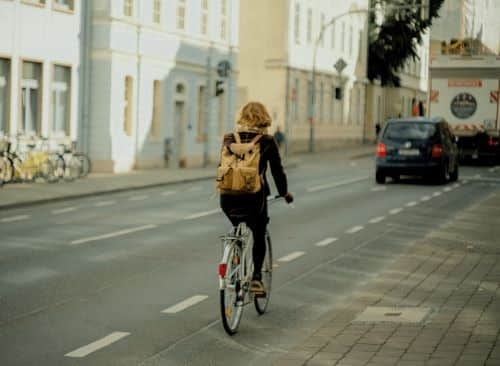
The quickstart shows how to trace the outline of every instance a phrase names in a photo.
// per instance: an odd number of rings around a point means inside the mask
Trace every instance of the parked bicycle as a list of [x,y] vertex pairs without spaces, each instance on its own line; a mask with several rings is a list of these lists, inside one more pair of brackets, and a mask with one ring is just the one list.
[[[270,299],[272,287],[273,258],[271,237],[268,230],[266,233],[266,252],[262,268],[262,280],[265,290],[264,294],[251,292],[250,287],[253,271],[252,247],[253,243],[252,233],[246,222],[240,222],[237,226],[233,228],[228,234],[221,236],[223,251],[222,259],[219,265],[219,277],[220,309],[223,327],[228,334],[232,335],[237,332],[243,313],[243,307],[249,304],[253,303],[258,314],[261,315],[265,313],[268,307]],[[282,199],[277,197],[269,201],[270,203]]]

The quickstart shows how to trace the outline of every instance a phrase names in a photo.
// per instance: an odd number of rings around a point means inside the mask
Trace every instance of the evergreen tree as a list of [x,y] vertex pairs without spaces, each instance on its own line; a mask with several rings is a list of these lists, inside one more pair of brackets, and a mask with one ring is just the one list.
[[438,16],[438,12],[444,1],[445,0],[430,0],[429,15],[428,19],[422,19],[421,13],[421,9],[418,5],[405,9],[391,9],[391,7],[406,6],[411,2],[407,0],[371,0],[371,7],[381,6],[382,9],[387,6],[382,24],[376,24],[376,14],[371,12],[370,19],[368,69],[368,77],[370,81],[379,80],[384,85],[400,87],[400,79],[397,73],[402,69],[409,58],[418,59],[417,49],[417,45],[422,43],[422,35],[432,24],[432,19]]

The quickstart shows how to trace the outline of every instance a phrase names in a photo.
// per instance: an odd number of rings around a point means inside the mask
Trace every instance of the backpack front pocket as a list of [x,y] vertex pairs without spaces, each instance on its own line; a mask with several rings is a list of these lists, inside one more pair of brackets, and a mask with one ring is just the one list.
[[232,189],[233,185],[233,169],[229,167],[218,167],[217,170],[217,176],[216,180],[217,184],[217,188],[221,190],[228,190]]

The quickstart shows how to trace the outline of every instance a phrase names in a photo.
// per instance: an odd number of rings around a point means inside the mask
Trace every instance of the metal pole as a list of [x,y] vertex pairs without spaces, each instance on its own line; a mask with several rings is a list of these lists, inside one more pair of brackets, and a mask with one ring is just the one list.
[[290,68],[288,65],[286,68],[286,78],[285,107],[284,130],[285,137],[284,144],[284,156],[285,160],[287,159],[289,146],[288,147],[289,135],[289,126],[290,110],[289,112],[290,105],[289,98],[290,100],[290,95],[289,91],[290,87]]
[[211,43],[209,49],[207,58],[206,71],[206,86],[204,96],[204,119],[203,144],[203,167],[207,166],[209,162],[209,136],[210,114],[210,106],[212,93],[211,89],[212,85],[212,77],[211,66],[212,52],[213,48]]

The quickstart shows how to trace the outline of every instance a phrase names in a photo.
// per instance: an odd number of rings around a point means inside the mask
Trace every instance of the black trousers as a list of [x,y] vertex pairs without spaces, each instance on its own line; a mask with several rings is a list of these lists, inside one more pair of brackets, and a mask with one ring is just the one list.
[[254,194],[236,195],[221,195],[220,200],[221,208],[231,222],[233,226],[237,226],[240,222],[244,222],[248,225],[252,232],[254,240],[253,251],[254,271],[254,275],[260,276],[261,271],[266,252],[266,245],[265,238],[267,226],[269,220],[267,206],[267,199],[262,191]]

